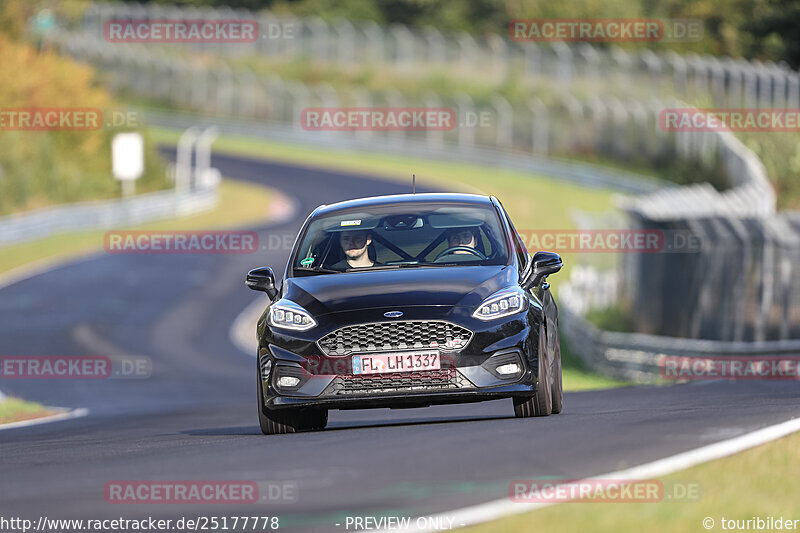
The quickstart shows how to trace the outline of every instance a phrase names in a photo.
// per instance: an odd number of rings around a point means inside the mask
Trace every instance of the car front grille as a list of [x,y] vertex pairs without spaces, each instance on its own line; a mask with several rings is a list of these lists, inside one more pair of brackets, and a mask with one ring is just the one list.
[[399,392],[417,392],[453,390],[475,388],[470,381],[454,368],[448,368],[440,370],[364,377],[365,376],[337,376],[328,386],[321,396],[353,396]]
[[325,355],[346,355],[354,353],[367,353],[414,349],[438,349],[442,351],[457,352],[467,346],[473,334],[469,329],[444,321],[394,321],[346,326],[328,334],[316,343]]

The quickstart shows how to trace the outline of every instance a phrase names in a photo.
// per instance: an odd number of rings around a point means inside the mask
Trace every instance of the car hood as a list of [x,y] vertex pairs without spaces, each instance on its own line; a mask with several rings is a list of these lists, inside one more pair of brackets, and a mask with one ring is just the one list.
[[284,296],[302,306],[314,315],[368,308],[397,308],[421,306],[476,306],[491,294],[515,281],[513,268],[506,266],[465,266],[453,267],[413,268],[337,274],[326,274],[310,276],[287,278]]

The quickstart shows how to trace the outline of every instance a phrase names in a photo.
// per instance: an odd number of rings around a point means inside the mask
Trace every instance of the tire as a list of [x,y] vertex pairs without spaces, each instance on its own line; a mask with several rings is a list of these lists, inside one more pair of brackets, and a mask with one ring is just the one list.
[[278,410],[270,410],[263,405],[263,398],[261,377],[257,374],[257,382],[259,424],[263,435],[295,433],[300,431],[315,430],[320,430],[326,427],[328,419],[328,410],[323,408],[289,408]]
[[538,379],[536,394],[532,397],[522,398],[513,398],[515,416],[521,418],[530,417],[550,416],[552,410],[552,391],[553,389],[550,372],[550,366],[545,358],[547,344],[544,327],[540,327],[539,350],[537,355]]
[[562,365],[561,358],[560,340],[556,332],[556,342],[553,355],[552,374],[552,390],[551,394],[552,402],[552,414],[557,414],[561,412],[563,407]]

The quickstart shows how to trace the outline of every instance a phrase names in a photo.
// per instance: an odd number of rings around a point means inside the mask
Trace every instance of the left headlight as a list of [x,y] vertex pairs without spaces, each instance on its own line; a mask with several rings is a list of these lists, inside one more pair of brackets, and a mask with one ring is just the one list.
[[504,317],[518,313],[526,309],[528,304],[526,294],[520,289],[511,288],[501,290],[495,293],[482,302],[475,311],[472,316],[478,319],[487,321]]
[[315,327],[317,324],[313,317],[304,309],[297,304],[289,300],[279,300],[270,308],[269,317],[269,323],[271,326],[299,331],[304,331]]

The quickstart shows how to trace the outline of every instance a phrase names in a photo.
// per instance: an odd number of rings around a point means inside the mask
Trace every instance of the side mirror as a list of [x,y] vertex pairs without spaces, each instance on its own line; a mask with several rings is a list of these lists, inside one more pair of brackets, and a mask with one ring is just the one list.
[[548,275],[556,273],[562,268],[563,264],[561,257],[556,253],[544,251],[538,251],[533,258],[532,275],[530,286],[537,287]]
[[272,299],[276,296],[278,292],[275,286],[275,278],[273,270],[269,267],[261,267],[250,271],[249,271],[246,277],[246,284],[250,289],[264,292]]

